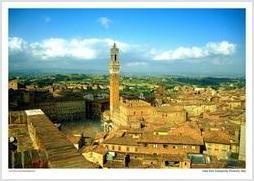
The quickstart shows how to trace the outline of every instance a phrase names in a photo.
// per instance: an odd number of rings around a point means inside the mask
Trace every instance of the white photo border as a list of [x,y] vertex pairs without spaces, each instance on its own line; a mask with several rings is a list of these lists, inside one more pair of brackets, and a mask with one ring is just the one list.
[[[251,2],[191,2],[186,2],[107,2],[2,2],[2,71],[2,88],[2,111],[1,117],[2,123],[2,177],[5,179],[50,179],[54,178],[61,179],[118,179],[120,178],[129,179],[201,179],[252,179],[252,66],[253,56],[252,52],[253,48],[252,40],[253,24],[253,11]],[[239,172],[233,172],[228,169],[211,169],[215,172],[205,172],[206,169],[175,169],[171,170],[165,169],[8,169],[8,141],[8,114],[8,58],[8,12],[10,8],[244,8],[246,13],[246,51],[246,122],[246,169],[239,169]]]

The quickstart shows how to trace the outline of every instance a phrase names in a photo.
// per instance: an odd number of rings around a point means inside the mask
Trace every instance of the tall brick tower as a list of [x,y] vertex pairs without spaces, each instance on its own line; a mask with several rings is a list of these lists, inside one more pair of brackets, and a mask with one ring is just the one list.
[[120,72],[119,54],[119,49],[117,48],[115,42],[113,46],[110,50],[110,61],[109,65],[110,81],[110,115],[112,116],[114,113],[115,112],[119,110],[119,90]]

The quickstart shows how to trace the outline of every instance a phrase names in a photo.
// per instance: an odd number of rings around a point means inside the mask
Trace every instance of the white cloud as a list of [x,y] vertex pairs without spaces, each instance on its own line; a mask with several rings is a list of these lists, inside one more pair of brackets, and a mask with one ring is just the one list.
[[34,43],[31,44],[31,50],[33,55],[41,57],[44,60],[49,60],[55,58],[68,57],[80,59],[92,59],[96,58],[96,52],[89,43],[90,40],[81,40],[75,39],[67,40],[59,38],[50,38],[52,39],[47,39],[39,43],[38,42]]
[[97,21],[105,28],[109,28],[112,23],[112,22],[109,18],[105,17],[100,17],[100,19],[99,17]]
[[96,59],[103,59],[108,58],[109,54],[109,50],[115,42],[120,49],[123,54],[134,50],[133,46],[121,41],[115,41],[109,38],[102,39],[94,38],[80,39],[72,38],[74,39],[52,38],[46,39],[39,42],[35,42],[29,43],[21,38],[15,37],[11,37],[13,38],[9,38],[9,48],[11,52],[19,50],[20,51],[26,52],[31,56],[36,57],[36,59],[47,60],[53,60],[56,58],[61,58],[66,57],[64,58],[79,59],[87,60]]
[[97,57],[97,53],[95,48],[94,47],[99,43],[97,39],[75,39],[67,40],[59,38],[50,38],[38,43],[38,42],[31,44],[32,50],[33,55],[41,57],[44,60],[50,60],[56,58],[66,57],[80,59],[85,59],[85,60],[98,58]]
[[[17,37],[9,37],[9,46],[10,54],[15,53],[25,54],[32,59],[36,60],[53,61],[57,59],[68,60],[94,60],[98,59],[102,60],[109,60],[109,50],[115,42],[120,49],[121,58],[127,60],[126,66],[130,67],[137,66],[142,66],[147,65],[146,61],[153,60],[161,61],[180,60],[189,60],[193,62],[191,59],[198,59],[202,60],[202,58],[213,57],[213,55],[221,55],[217,57],[230,55],[235,52],[236,46],[235,44],[224,41],[216,43],[212,42],[207,43],[204,47],[180,47],[176,49],[172,50],[164,51],[157,49],[151,47],[146,45],[130,44],[126,42],[111,39],[111,38],[91,38],[79,39],[75,38],[71,39],[55,38],[51,38],[36,42],[28,42],[21,38]],[[137,62],[129,62],[129,60],[141,60]]]
[[9,50],[12,51],[21,51],[26,48],[27,44],[27,43],[24,39],[17,37],[10,37],[9,40],[8,44],[9,43],[8,47],[9,45]]
[[228,42],[227,41],[223,41],[219,43],[217,43],[211,42],[207,43],[206,47],[208,51],[214,54],[230,55],[231,54],[235,52],[236,45]]
[[156,60],[166,61],[175,60],[192,59],[196,59],[203,58],[215,55],[229,55],[234,53],[236,48],[236,44],[230,43],[226,41],[221,41],[223,42],[216,42],[218,43],[212,42],[207,43],[204,47],[180,47],[176,49],[172,50],[165,51],[161,52],[153,52],[153,59]]

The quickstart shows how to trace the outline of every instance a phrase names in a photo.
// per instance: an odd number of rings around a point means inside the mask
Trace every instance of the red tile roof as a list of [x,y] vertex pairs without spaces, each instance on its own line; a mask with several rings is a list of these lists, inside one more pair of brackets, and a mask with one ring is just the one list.
[[231,142],[230,143],[231,138],[230,135],[225,132],[221,131],[206,131],[204,134],[204,142],[214,143],[225,144],[230,144]]

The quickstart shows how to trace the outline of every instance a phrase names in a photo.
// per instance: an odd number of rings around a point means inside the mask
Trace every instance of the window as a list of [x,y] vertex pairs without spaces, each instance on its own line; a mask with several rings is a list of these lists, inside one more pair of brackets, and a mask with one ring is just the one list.
[[121,146],[118,146],[118,151],[121,151]]
[[197,148],[194,146],[190,147],[194,150]]
[[133,114],[135,115],[136,114],[135,110]]
[[177,146],[173,146],[173,149],[177,149]]
[[129,147],[126,147],[126,151],[129,151]]
[[114,146],[112,146],[112,150],[114,150]]
[[185,145],[182,147],[185,149],[188,147]]
[[138,148],[135,148],[135,152],[139,151],[138,150]]
[[168,148],[168,145],[164,144],[163,147],[164,148]]
[[157,148],[157,144],[154,144],[153,147],[156,148]]

